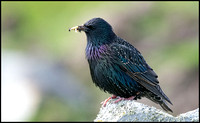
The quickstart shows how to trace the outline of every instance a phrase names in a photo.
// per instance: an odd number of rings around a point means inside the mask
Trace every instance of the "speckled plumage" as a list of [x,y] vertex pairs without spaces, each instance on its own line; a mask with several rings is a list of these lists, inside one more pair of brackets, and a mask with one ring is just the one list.
[[88,61],[90,69],[91,76],[94,83],[101,89],[114,95],[126,98],[133,96],[137,99],[142,97],[146,97],[156,103],[160,104],[163,109],[167,111],[172,111],[167,105],[166,101],[172,104],[168,97],[164,93],[161,89],[159,85],[158,77],[151,67],[147,64],[140,52],[133,46],[129,43],[123,39],[119,37],[112,31],[112,27],[104,20],[100,18],[93,18],[87,22],[82,26],[78,26],[77,30],[85,32],[87,37],[86,57]]

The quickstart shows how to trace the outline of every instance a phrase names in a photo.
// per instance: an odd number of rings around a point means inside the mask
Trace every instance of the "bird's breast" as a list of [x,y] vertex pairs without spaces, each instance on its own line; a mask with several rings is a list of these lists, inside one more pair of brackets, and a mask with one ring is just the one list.
[[106,55],[108,50],[109,49],[107,45],[93,46],[92,44],[88,44],[86,48],[86,58],[89,60],[96,60],[103,57],[103,55]]

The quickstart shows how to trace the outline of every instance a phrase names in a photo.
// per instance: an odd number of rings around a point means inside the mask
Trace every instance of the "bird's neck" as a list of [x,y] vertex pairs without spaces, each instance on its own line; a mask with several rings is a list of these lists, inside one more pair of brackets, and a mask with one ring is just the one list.
[[86,53],[86,57],[88,60],[92,59],[90,60],[95,60],[102,57],[102,55],[106,53],[107,50],[109,50],[109,46],[117,37],[114,32],[112,32],[108,33],[95,35],[86,34],[87,36],[87,42]]
[[87,39],[87,43],[92,43],[93,46],[96,46],[108,44],[112,43],[117,36],[116,35],[113,31],[103,31],[105,32],[101,31],[100,32],[90,33],[86,33]]

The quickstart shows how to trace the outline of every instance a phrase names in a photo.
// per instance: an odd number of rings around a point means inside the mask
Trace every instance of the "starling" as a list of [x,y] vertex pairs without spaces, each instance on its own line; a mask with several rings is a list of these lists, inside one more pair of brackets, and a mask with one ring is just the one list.
[[84,31],[87,37],[87,45],[85,50],[86,52],[86,58],[88,61],[90,69],[90,73],[93,81],[100,89],[113,95],[113,96],[107,99],[106,102],[112,98],[120,98],[116,102],[127,99],[135,99],[133,100],[141,99],[141,97],[145,97],[158,104],[166,111],[173,111],[168,107],[167,102],[172,104],[170,100],[164,93],[160,87],[157,74],[153,70],[147,63],[139,51],[132,45],[125,40],[119,37],[114,33],[110,24],[101,18],[93,18],[82,25],[70,28],[69,31],[74,30],[79,32]]

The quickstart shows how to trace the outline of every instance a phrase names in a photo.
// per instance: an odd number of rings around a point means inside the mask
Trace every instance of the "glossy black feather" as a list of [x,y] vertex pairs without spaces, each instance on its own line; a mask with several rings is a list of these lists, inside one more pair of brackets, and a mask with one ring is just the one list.
[[112,30],[112,27],[104,20],[100,18],[95,18],[90,20],[84,24],[84,30],[87,36],[86,58],[87,58],[89,65],[92,78],[94,83],[101,89],[114,95],[127,98],[133,96],[137,97],[134,99],[145,97],[160,105],[164,110],[173,112],[167,105],[166,101],[172,104],[168,97],[164,93],[160,87],[159,82],[157,78],[157,74],[153,70],[146,62],[141,54],[136,48],[126,41],[117,36]]

